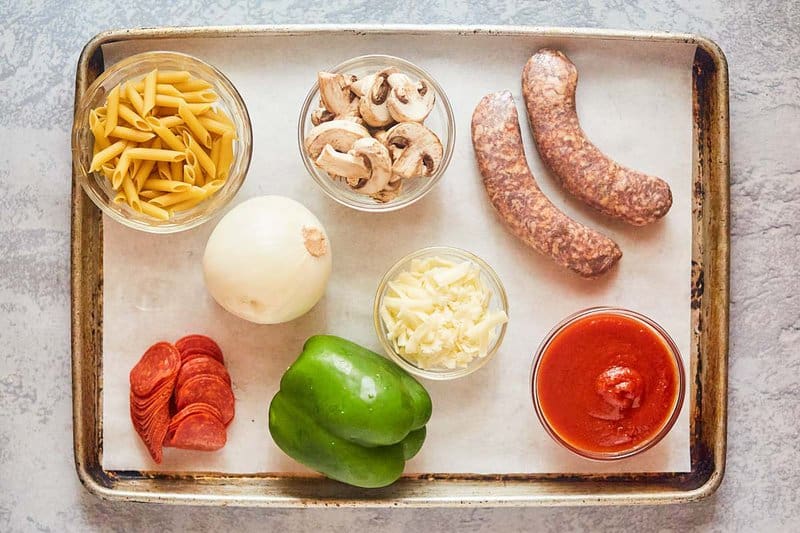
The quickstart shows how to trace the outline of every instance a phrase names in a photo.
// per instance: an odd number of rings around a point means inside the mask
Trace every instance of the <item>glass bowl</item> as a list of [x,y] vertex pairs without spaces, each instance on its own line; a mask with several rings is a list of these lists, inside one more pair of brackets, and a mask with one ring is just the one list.
[[508,302],[505,290],[497,274],[484,260],[469,252],[458,248],[440,246],[424,248],[407,255],[395,263],[382,278],[377,289],[373,309],[374,326],[381,345],[393,361],[412,374],[434,380],[448,380],[467,376],[487,364],[497,353],[504,339],[508,322],[502,324],[496,331],[496,335],[484,357],[475,357],[467,366],[450,369],[425,369],[406,359],[395,350],[389,337],[387,329],[380,316],[380,310],[388,291],[388,284],[402,272],[408,270],[412,261],[436,256],[458,262],[468,261],[478,266],[481,281],[492,293],[488,308],[488,312],[502,310],[508,314]]
[[[246,107],[240,95],[228,78],[216,68],[194,57],[181,53],[161,51],[154,51],[133,55],[109,67],[90,85],[76,109],[72,134],[72,151],[79,182],[93,202],[109,217],[124,225],[137,230],[154,233],[172,233],[187,230],[203,223],[211,218],[232,200],[242,185],[250,165],[252,150],[252,132],[250,118]],[[121,82],[142,77],[155,68],[188,71],[195,77],[211,83],[218,96],[215,106],[227,113],[233,122],[237,137],[234,141],[234,155],[231,170],[224,186],[208,199],[193,208],[175,213],[170,220],[162,221],[138,212],[126,205],[112,202],[116,193],[106,178],[100,172],[88,172],[92,156],[94,140],[89,127],[89,115],[91,110],[104,104],[107,92]]]
[[[655,446],[667,435],[676,422],[681,410],[685,393],[685,374],[683,362],[677,345],[665,330],[653,320],[635,311],[616,307],[591,307],[577,312],[565,318],[548,333],[538,348],[531,368],[530,381],[533,403],[538,418],[550,437],[561,446],[578,455],[587,459],[599,461],[611,461],[627,458],[641,453]],[[649,438],[633,447],[617,451],[602,452],[583,449],[573,445],[560,435],[548,420],[540,403],[537,384],[539,367],[544,354],[551,343],[565,328],[578,321],[592,316],[608,314],[622,316],[636,321],[656,334],[671,353],[677,370],[677,394],[669,416],[658,431]]]
[[318,84],[315,80],[303,104],[298,121],[298,145],[304,165],[324,193],[339,203],[360,211],[373,212],[388,212],[408,206],[422,198],[435,186],[447,169],[453,154],[455,139],[455,120],[449,100],[438,82],[425,70],[404,59],[387,55],[365,55],[350,59],[326,70],[327,72],[354,74],[360,78],[388,67],[394,67],[415,79],[427,79],[436,96],[434,106],[424,124],[438,136],[443,146],[443,157],[438,169],[432,176],[406,179],[401,193],[389,202],[380,202],[370,197],[356,192],[341,180],[333,180],[327,172],[317,167],[304,148],[304,139],[313,126],[310,115],[318,106],[320,96]]

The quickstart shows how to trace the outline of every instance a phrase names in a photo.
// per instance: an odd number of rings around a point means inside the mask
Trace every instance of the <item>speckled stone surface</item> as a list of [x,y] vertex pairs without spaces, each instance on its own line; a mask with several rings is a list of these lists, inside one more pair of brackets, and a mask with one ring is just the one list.
[[[533,2],[455,0],[428,5],[377,0],[348,2],[162,1],[133,2],[125,7],[106,1],[75,2],[46,0],[23,2],[0,0],[0,247],[0,531],[201,531],[381,530],[385,532],[427,530],[490,531],[642,530],[797,531],[800,525],[800,278],[796,269],[800,256],[800,13],[798,1],[572,0]],[[94,34],[104,29],[142,26],[304,22],[359,23],[379,22],[520,24],[652,29],[697,32],[718,41],[728,56],[731,74],[732,246],[729,449],[726,479],[717,494],[702,503],[677,507],[424,510],[277,510],[197,508],[105,503],[86,493],[78,481],[73,465],[69,328],[69,216],[70,172],[69,128],[71,123],[75,64],[82,45]]]

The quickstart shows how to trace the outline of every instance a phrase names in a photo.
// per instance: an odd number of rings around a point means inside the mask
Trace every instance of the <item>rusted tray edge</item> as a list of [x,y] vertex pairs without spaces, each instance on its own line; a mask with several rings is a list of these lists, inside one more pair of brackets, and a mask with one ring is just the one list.
[[418,507],[653,504],[693,501],[709,496],[718,488],[724,474],[726,443],[729,276],[729,172],[728,75],[726,58],[717,43],[696,35],[679,33],[511,26],[455,26],[287,25],[115,30],[98,34],[87,43],[80,56],[76,76],[76,102],[102,67],[101,45],[117,41],[162,38],[216,38],[275,34],[302,35],[321,32],[441,34],[446,35],[482,34],[682,42],[695,44],[704,53],[710,74],[694,85],[703,108],[696,112],[695,138],[700,148],[698,165],[702,207],[693,259],[699,258],[698,314],[692,319],[700,331],[698,348],[703,358],[691,357],[696,394],[692,399],[692,473],[623,474],[619,476],[528,474],[494,476],[433,474],[408,477],[386,490],[368,492],[320,479],[304,480],[314,485],[313,496],[296,483],[273,477],[189,474],[153,476],[136,472],[106,472],[100,463],[101,438],[98,404],[102,388],[101,360],[102,336],[102,217],[76,184],[73,167],[72,212],[72,322],[74,450],[78,476],[89,491],[105,499],[207,505],[277,506],[282,507],[331,506],[375,507],[408,506]]

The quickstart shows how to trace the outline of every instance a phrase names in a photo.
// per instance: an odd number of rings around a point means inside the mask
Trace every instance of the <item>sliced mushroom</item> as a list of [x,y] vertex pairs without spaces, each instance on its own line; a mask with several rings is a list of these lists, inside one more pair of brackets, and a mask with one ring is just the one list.
[[387,144],[387,130],[380,129],[373,131],[372,136],[380,142],[385,145]]
[[440,165],[443,155],[443,149],[440,139],[429,129],[418,122],[403,122],[391,128],[387,133],[387,143],[389,147],[397,149],[392,169],[393,173],[404,178],[409,178],[432,175]]
[[320,124],[334,119],[335,115],[322,106],[312,112],[311,116],[311,120],[312,124],[316,126]]
[[[365,91],[363,95],[360,99],[358,109],[361,116],[368,125],[375,127],[383,127],[395,122],[387,106],[387,98],[391,89],[387,81],[389,77],[397,73],[397,69],[393,68],[388,68],[366,78],[373,78],[371,87]],[[359,85],[359,90],[363,90],[365,86]]]
[[348,153],[340,152],[336,150],[329,144],[325,145],[320,154],[315,161],[317,166],[334,176],[346,179],[350,184],[352,182],[357,183],[361,180],[367,180],[370,176],[370,170],[361,157]]
[[393,73],[387,78],[387,82],[391,87],[386,103],[390,115],[398,122],[423,122],[431,112],[435,101],[435,92],[429,88],[429,84],[425,79],[415,83],[407,76],[401,73]]
[[371,89],[373,84],[375,80],[376,74],[371,74],[359,79],[351,84],[350,87],[351,92],[355,94],[356,96],[361,97],[365,96],[367,92]]
[[353,81],[352,77],[341,74],[336,74],[325,72],[318,72],[318,80],[320,91],[320,95],[323,106],[337,117],[352,115],[357,113],[358,105],[358,101],[350,90],[350,86]]
[[326,145],[331,145],[334,150],[345,153],[349,151],[357,140],[365,137],[369,137],[369,132],[362,126],[350,120],[335,119],[321,124],[311,129],[307,135],[304,142],[306,150],[312,159],[316,160],[319,156]]
[[403,180],[401,179],[394,182],[390,182],[383,190],[377,193],[372,195],[372,198],[381,203],[386,203],[394,199],[401,193],[403,184]]
[[362,159],[370,170],[368,180],[364,183],[356,187],[357,192],[368,195],[373,195],[383,190],[388,184],[392,176],[392,162],[387,148],[376,139],[372,138],[362,138],[355,142],[350,152],[353,155]]

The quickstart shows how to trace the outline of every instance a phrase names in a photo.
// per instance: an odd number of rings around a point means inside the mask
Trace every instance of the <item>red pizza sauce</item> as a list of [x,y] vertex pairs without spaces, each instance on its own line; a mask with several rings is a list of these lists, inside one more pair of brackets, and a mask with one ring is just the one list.
[[540,419],[554,438],[576,453],[598,459],[616,459],[649,448],[669,430],[681,406],[683,387],[683,370],[677,350],[667,334],[647,318],[629,311],[604,308],[581,313],[556,330],[539,354],[534,373],[534,398]]

